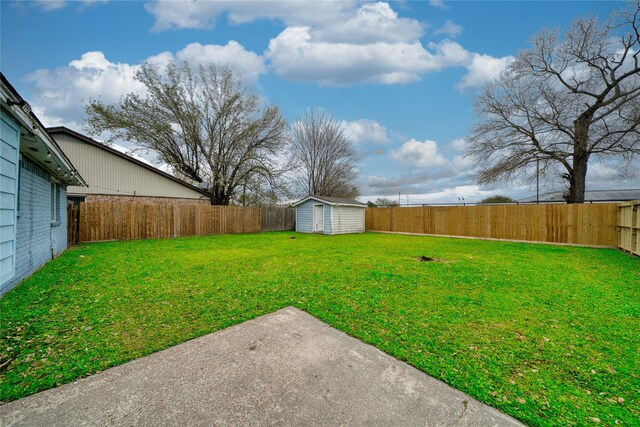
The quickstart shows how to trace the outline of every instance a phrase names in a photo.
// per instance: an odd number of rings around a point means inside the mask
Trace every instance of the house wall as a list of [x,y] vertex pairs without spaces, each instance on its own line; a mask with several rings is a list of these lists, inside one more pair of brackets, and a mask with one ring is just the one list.
[[311,233],[313,232],[313,205],[319,203],[313,200],[309,200],[301,204],[296,207],[296,232]]
[[94,194],[128,196],[139,196],[192,199],[200,200],[205,196],[197,191],[110,152],[83,141],[71,135],[60,133],[53,133],[54,138],[88,184],[89,188],[72,186],[67,189],[70,196]]
[[16,240],[17,218],[16,219],[19,169],[19,149],[20,133],[19,126],[9,115],[5,114],[4,110],[0,110],[0,123],[1,127],[0,134],[0,287],[3,287],[5,282],[15,276],[15,268],[16,256],[15,252]]
[[333,206],[333,222],[332,234],[360,233],[365,231],[365,208],[339,206]]
[[59,207],[59,221],[53,224],[51,220],[51,177],[49,173],[24,156],[21,161],[19,181],[19,209],[17,219],[16,252],[16,275],[0,288],[0,296],[17,285],[22,280],[34,272],[49,260],[63,252],[67,246],[66,186],[60,185],[58,197]]

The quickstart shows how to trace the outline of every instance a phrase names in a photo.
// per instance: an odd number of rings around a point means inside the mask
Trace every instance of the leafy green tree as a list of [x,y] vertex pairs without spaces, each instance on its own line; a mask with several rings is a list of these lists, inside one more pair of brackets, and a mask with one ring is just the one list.
[[146,94],[131,93],[125,96],[116,105],[107,105],[97,100],[91,100],[86,107],[89,131],[95,134],[111,133],[110,141],[121,139],[135,141],[140,148],[153,151],[179,174],[192,182],[200,184],[210,195],[212,204],[227,205],[240,197],[246,202],[249,193],[262,194],[279,187],[286,168],[281,165],[282,152],[287,142],[287,125],[276,106],[264,106],[257,95],[249,93],[238,76],[228,68],[214,65],[202,66],[195,72],[186,64],[171,64],[163,71],[144,63],[135,78],[146,86]]
[[488,197],[480,201],[479,204],[494,204],[507,203],[511,203],[515,202],[515,200],[509,197],[500,195],[498,195],[494,196]]
[[377,198],[374,203],[377,207],[398,207],[399,205],[398,201],[387,198]]

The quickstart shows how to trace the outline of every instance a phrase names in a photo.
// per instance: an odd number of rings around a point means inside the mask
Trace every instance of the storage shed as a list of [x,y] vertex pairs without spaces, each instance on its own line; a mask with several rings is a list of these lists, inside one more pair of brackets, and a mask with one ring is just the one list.
[[357,201],[348,199],[318,196],[309,196],[293,204],[296,209],[296,231],[306,233],[317,233],[333,235],[337,234],[360,233],[365,231],[365,209],[366,205]]

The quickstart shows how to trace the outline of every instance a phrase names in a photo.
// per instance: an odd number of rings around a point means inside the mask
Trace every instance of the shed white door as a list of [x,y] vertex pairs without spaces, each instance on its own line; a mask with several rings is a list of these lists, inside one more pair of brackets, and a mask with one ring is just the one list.
[[323,226],[324,224],[324,206],[322,205],[314,205],[314,212],[313,216],[314,228],[314,232],[323,232],[324,228]]
[[3,113],[1,117],[0,148],[0,201],[0,285],[4,284],[15,275],[16,227],[16,222],[18,188],[19,141],[20,135],[18,125]]

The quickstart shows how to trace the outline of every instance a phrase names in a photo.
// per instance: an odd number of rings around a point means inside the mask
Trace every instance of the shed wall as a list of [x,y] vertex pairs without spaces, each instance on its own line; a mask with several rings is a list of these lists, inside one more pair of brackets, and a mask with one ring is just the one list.
[[313,200],[310,200],[301,204],[296,207],[296,231],[300,232],[309,233],[313,233],[313,207],[317,202]]
[[323,234],[333,234],[332,214],[334,207],[330,205],[326,204],[322,204],[324,205],[324,211],[323,209],[324,217],[324,227]]
[[339,206],[333,206],[333,217],[332,234],[360,233],[365,231],[365,208]]

